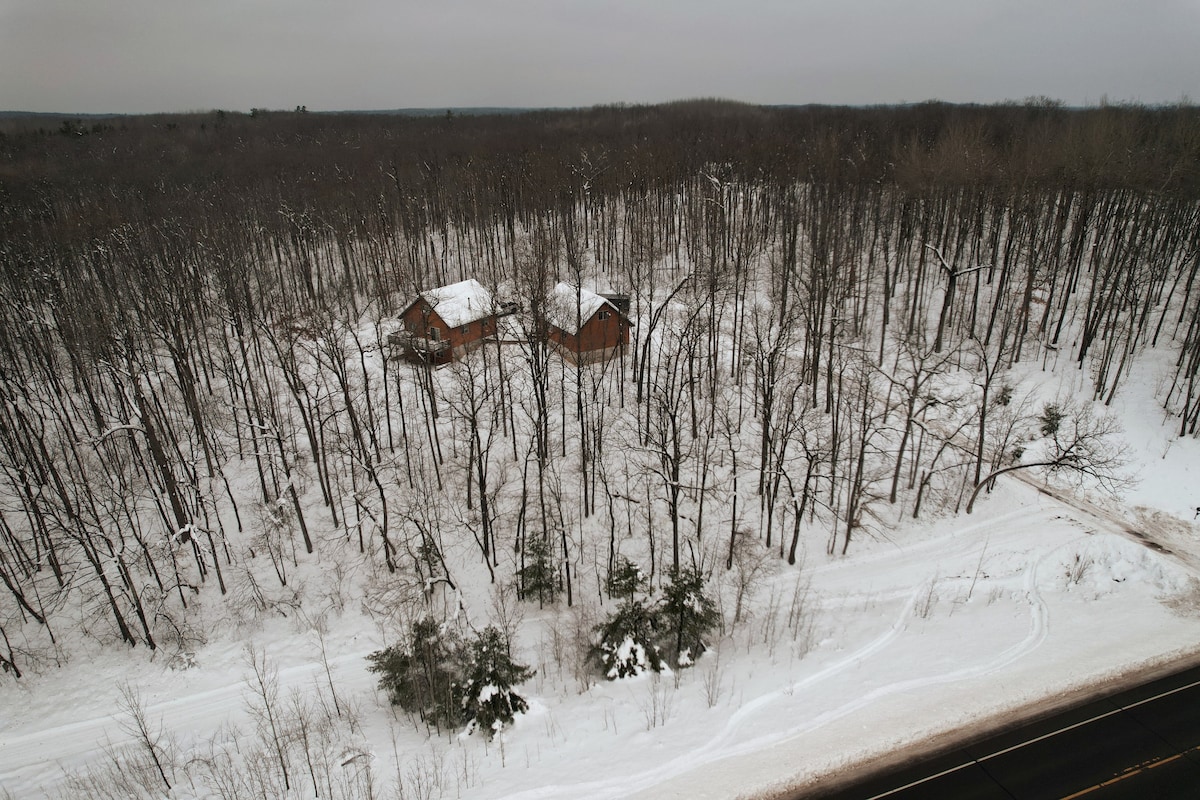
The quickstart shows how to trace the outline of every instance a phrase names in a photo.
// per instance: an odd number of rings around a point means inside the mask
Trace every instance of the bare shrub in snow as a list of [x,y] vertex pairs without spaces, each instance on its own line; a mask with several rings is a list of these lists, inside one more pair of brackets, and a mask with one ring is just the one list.
[[324,570],[330,579],[322,582],[318,588],[318,598],[326,609],[336,614],[341,614],[348,607],[350,600],[349,588],[360,583],[360,579],[351,563],[350,556],[341,548],[329,548],[333,552],[326,556],[328,566]]
[[207,788],[211,795],[224,800],[234,800],[245,793],[245,777],[242,773],[236,747],[228,742],[235,742],[239,737],[238,731],[232,727],[226,726],[215,733],[206,744],[206,751],[202,753],[194,753],[189,764],[193,785],[198,784]]
[[361,747],[346,747],[340,754],[336,765],[340,768],[336,783],[330,782],[330,796],[339,797],[366,798],[370,800],[378,795],[373,768],[374,757],[368,749]]
[[1081,584],[1089,572],[1094,562],[1090,556],[1084,556],[1079,553],[1075,553],[1071,562],[1066,566],[1065,575],[1068,586],[1073,586]]
[[195,616],[190,617],[177,612],[172,613],[165,605],[155,616],[155,635],[158,646],[167,653],[167,662],[169,667],[176,670],[187,669],[195,666],[195,655],[208,641],[207,633],[201,626],[201,620]]
[[260,737],[271,745],[273,759],[279,768],[285,790],[290,791],[290,783],[288,749],[288,732],[282,717],[283,711],[280,704],[278,672],[274,665],[270,663],[265,652],[257,650],[252,644],[246,647],[246,661],[251,670],[246,679],[248,690],[246,698],[248,709],[258,725]]
[[940,599],[937,589],[939,581],[939,576],[935,576],[928,581],[923,592],[918,595],[914,604],[914,614],[921,619],[928,619],[931,615]]
[[[762,644],[767,646],[769,655],[774,656],[776,646],[779,639],[779,627],[782,610],[783,593],[781,588],[777,586],[772,586],[766,605],[759,616],[759,633]],[[752,637],[748,635],[747,642],[747,647],[749,647]]]
[[560,659],[560,670],[562,661],[566,661],[572,676],[576,682],[578,692],[582,693],[587,691],[595,681],[592,634],[596,627],[596,613],[591,605],[577,605],[570,610],[571,625],[567,632],[561,634],[556,626],[554,630],[556,657]]
[[811,579],[805,571],[801,570],[796,576],[788,611],[787,626],[795,646],[794,650],[797,656],[802,657],[811,651],[816,639],[817,606],[812,597]]
[[734,592],[734,611],[731,626],[735,628],[741,622],[746,603],[752,600],[756,591],[767,577],[776,571],[778,563],[767,549],[759,546],[758,542],[743,529],[739,529],[733,541],[731,552],[731,560],[733,565],[732,580]]
[[395,636],[397,631],[403,631],[431,613],[435,605],[427,591],[427,584],[420,576],[401,565],[395,573],[379,572],[370,575],[365,582],[361,607],[363,612],[373,620],[378,630],[387,638]]
[[491,610],[490,619],[493,625],[503,633],[507,645],[511,647],[511,642],[524,622],[525,618],[524,610],[519,601],[519,593],[517,587],[511,583],[493,585],[491,592]]
[[646,723],[646,730],[648,731],[667,723],[671,717],[674,705],[676,687],[674,683],[665,681],[660,674],[654,674],[646,685],[646,691],[644,696],[638,703]]
[[85,797],[100,800],[155,800],[164,796],[161,780],[152,762],[144,752],[136,749],[121,749],[109,745],[102,748],[105,758],[80,771],[65,770],[63,786],[65,790],[58,795],[64,800]]
[[445,760],[442,754],[431,748],[429,754],[421,754],[408,759],[403,771],[399,770],[399,760],[397,766],[399,774],[395,786],[397,797],[401,800],[434,800],[443,796],[443,788],[447,781]]
[[120,728],[132,738],[152,763],[166,790],[170,792],[172,786],[168,771],[173,776],[175,769],[175,757],[177,749],[162,728],[161,720],[156,723],[150,720],[141,696],[137,689],[129,683],[121,685],[118,706],[122,713],[120,720]]
[[229,571],[230,593],[225,604],[225,610],[229,617],[229,622],[233,627],[253,630],[271,605],[248,560],[244,560]]
[[702,686],[704,691],[704,695],[708,708],[713,708],[719,701],[724,691],[724,670],[721,663],[719,648],[712,657],[706,658],[707,665],[701,674]]

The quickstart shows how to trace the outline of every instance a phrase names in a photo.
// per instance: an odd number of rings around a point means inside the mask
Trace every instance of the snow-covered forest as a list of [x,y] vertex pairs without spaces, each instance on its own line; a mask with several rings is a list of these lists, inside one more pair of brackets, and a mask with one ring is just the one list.
[[[40,685],[93,659],[184,676],[216,663],[245,676],[252,730],[219,734],[216,720],[184,744],[165,734],[132,683],[122,688],[117,711],[135,742],[61,778],[64,793],[160,796],[487,796],[488,771],[531,762],[531,740],[568,738],[549,723],[515,751],[502,723],[462,745],[455,719],[339,685],[351,629],[355,664],[386,647],[413,659],[431,638],[510,650],[544,720],[553,696],[593,698],[616,673],[640,675],[646,731],[654,731],[736,693],[722,683],[717,651],[771,662],[786,650],[789,676],[826,638],[815,570],[830,568],[851,586],[859,550],[904,543],[911,531],[977,525],[997,492],[1020,506],[1023,475],[1111,508],[1139,475],[1114,407],[1131,381],[1152,387],[1130,415],[1151,421],[1169,439],[1195,443],[1200,424],[1200,117],[1193,107],[1065,109],[1043,102],[984,107],[771,109],[700,100],[663,106],[430,118],[266,112],[66,121],[50,130],[11,120],[0,135],[0,580],[0,679],[9,697],[42,697]],[[442,366],[405,360],[389,343],[400,313],[419,293],[472,277],[514,310],[492,341]],[[581,364],[562,357],[545,335],[549,299],[557,282],[629,297],[630,341],[612,358]],[[315,678],[288,698],[279,692],[279,661],[301,640]],[[907,597],[904,614],[925,620],[937,604],[937,578]],[[1174,596],[1195,588],[1175,573],[1158,588]],[[671,705],[688,673],[696,696]]]

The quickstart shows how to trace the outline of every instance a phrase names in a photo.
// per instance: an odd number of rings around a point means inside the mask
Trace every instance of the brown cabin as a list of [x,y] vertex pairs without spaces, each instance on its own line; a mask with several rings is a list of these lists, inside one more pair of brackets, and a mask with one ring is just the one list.
[[497,308],[492,293],[473,278],[457,283],[423,292],[399,314],[405,329],[390,336],[388,342],[401,347],[406,357],[436,364],[443,364],[478,346],[496,333]]
[[622,355],[628,345],[631,322],[611,301],[593,292],[564,283],[558,283],[552,292],[546,313],[548,340],[566,359],[577,362],[594,362]]

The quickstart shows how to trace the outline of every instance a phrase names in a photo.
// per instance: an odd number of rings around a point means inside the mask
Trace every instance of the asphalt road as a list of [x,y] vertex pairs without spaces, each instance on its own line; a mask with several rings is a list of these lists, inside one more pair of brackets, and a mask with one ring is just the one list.
[[1151,800],[1195,800],[1200,797],[1200,667],[1193,667],[1127,690],[1020,725],[884,773],[874,774],[851,783],[804,793],[796,798],[826,798],[830,800],[942,800],[1041,800],[1137,798]]

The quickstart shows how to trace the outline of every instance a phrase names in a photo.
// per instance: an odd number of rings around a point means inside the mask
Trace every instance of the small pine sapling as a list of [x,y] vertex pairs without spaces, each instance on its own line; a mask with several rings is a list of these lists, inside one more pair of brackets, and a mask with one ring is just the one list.
[[517,571],[520,599],[531,600],[536,597],[540,606],[553,603],[559,587],[558,582],[557,568],[554,562],[553,549],[547,537],[534,535],[526,539],[522,565]]
[[713,601],[705,592],[705,577],[696,567],[685,567],[671,572],[670,581],[664,588],[661,609],[665,631],[674,641],[676,664],[681,667],[690,666],[706,648],[703,638],[720,622],[720,616]]
[[608,583],[608,592],[610,597],[615,599],[630,598],[644,587],[647,579],[644,573],[639,566],[622,555],[617,560],[609,576]]
[[527,666],[513,662],[506,638],[498,628],[489,625],[470,644],[469,678],[456,689],[460,699],[460,705],[470,733],[482,729],[490,739],[512,722],[515,715],[528,710],[528,702],[511,688],[533,677],[535,672]]
[[391,703],[419,715],[422,720],[439,728],[443,725],[454,727],[462,722],[459,705],[455,701],[455,689],[466,672],[467,652],[457,634],[430,618],[425,618],[414,624],[403,642],[368,655],[368,670],[379,675],[378,686],[388,692]]
[[1063,421],[1067,417],[1067,412],[1059,405],[1055,403],[1047,403],[1043,408],[1038,420],[1040,433],[1044,436],[1053,436],[1058,433]]
[[599,643],[593,649],[593,657],[600,665],[604,673],[610,680],[638,675],[648,670],[661,671],[663,663],[655,642],[657,631],[660,626],[657,610],[634,598],[630,597],[621,603],[609,618],[595,628],[600,635]]

